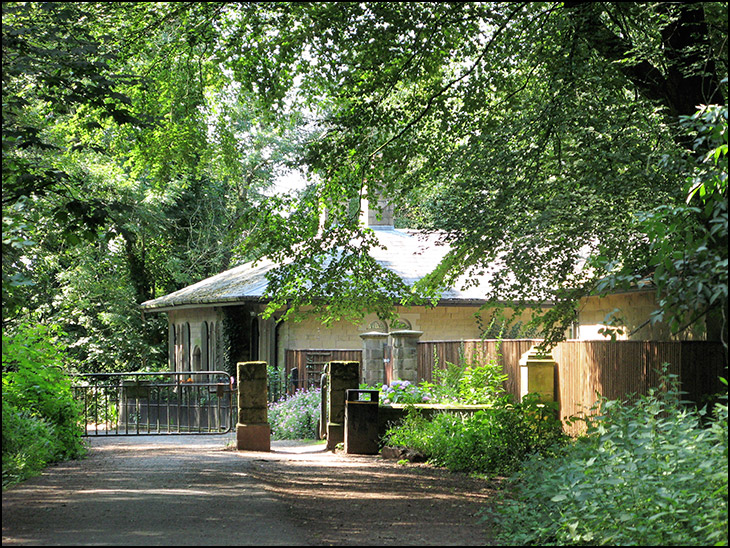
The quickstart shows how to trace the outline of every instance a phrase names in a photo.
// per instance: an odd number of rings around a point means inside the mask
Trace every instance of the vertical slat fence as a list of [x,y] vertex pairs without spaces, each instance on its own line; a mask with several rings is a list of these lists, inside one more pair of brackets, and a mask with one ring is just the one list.
[[[687,399],[701,403],[705,396],[719,392],[724,388],[718,377],[727,377],[727,360],[722,344],[703,341],[567,341],[557,344],[551,353],[558,365],[555,374],[560,417],[564,419],[589,411],[603,397],[610,399],[626,399],[639,394],[646,394],[650,388],[660,386],[659,371],[663,363],[669,364],[668,372],[678,376]],[[540,340],[468,340],[464,341],[423,341],[418,344],[418,369],[421,380],[433,381],[435,369],[444,369],[448,363],[459,363],[460,359],[480,362],[495,359],[501,364],[508,377],[505,386],[506,391],[518,399],[520,388],[520,359],[532,346],[539,344]]]

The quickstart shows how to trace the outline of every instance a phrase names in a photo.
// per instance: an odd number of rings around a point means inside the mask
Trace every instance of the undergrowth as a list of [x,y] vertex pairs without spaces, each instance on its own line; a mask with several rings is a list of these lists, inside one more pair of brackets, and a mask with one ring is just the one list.
[[520,472],[510,480],[500,503],[486,514],[499,532],[499,540],[514,545],[728,545],[728,401],[716,405],[710,417],[701,409],[688,408],[681,403],[676,379],[665,375],[664,385],[631,404],[604,400],[600,404],[600,414],[587,420],[588,433],[550,455],[535,455],[526,460]]
[[505,404],[470,413],[440,412],[426,419],[417,408],[411,408],[402,422],[388,430],[386,438],[387,445],[408,447],[425,454],[430,463],[447,468],[452,471],[473,472],[491,475],[506,475],[515,472],[526,457],[534,452],[546,451],[564,439],[561,424],[556,415],[554,406],[540,404],[535,398],[525,398],[521,404]]
[[62,371],[66,358],[64,349],[53,330],[41,325],[34,326],[23,325],[13,333],[2,333],[2,484],[5,488],[39,473],[47,464],[81,456],[85,451],[81,436],[79,407],[72,397],[70,378]]
[[514,473],[526,457],[534,452],[545,451],[565,438],[555,403],[542,404],[536,396],[528,395],[519,403],[514,403],[505,389],[506,376],[497,360],[492,359],[482,363],[466,361],[463,354],[457,364],[447,362],[445,369],[434,372],[436,383],[421,383],[421,387],[431,402],[484,405],[483,409],[473,412],[442,411],[426,419],[416,407],[410,407],[404,420],[388,430],[384,441],[387,445],[408,447],[423,453],[432,464],[445,467],[453,471],[475,472],[490,475],[502,475]]

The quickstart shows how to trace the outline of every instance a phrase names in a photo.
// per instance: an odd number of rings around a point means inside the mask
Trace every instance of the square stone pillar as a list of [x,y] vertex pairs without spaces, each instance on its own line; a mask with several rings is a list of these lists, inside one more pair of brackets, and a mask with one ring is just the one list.
[[363,341],[362,368],[362,382],[369,386],[373,386],[385,383],[384,348],[389,334],[383,332],[373,331],[359,335]]
[[236,428],[237,450],[262,451],[270,451],[270,426],[268,422],[268,385],[267,362],[239,362],[237,366],[238,392],[238,416]]
[[391,331],[392,343],[392,355],[393,379],[408,381],[412,383],[418,383],[417,360],[417,346],[418,340],[424,332],[411,330]]
[[327,386],[328,393],[327,428],[327,450],[334,450],[337,444],[344,442],[346,391],[352,389],[357,389],[359,385],[360,363],[355,361],[334,361],[328,363],[329,379]]
[[546,354],[538,352],[537,348],[533,347],[523,355],[519,362],[520,368],[520,396],[521,400],[526,394],[538,394],[541,402],[545,403],[555,401],[555,369],[557,364],[553,359],[551,353]]

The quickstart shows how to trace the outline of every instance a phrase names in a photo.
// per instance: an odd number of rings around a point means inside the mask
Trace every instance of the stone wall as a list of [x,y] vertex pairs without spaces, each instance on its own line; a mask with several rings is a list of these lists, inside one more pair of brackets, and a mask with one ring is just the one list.
[[702,338],[701,328],[685,332],[677,336],[672,335],[667,324],[661,322],[653,324],[649,321],[657,307],[655,291],[636,291],[600,297],[590,297],[582,300],[579,310],[579,325],[576,339],[583,340],[606,340],[610,338],[600,333],[600,330],[606,327],[606,317],[611,314],[622,319],[625,327],[623,334],[617,334],[617,340],[640,340],[657,341],[680,340],[693,340]]
[[[361,324],[355,324],[348,322],[337,322],[330,327],[325,326],[315,319],[311,318],[298,322],[287,322],[280,328],[278,343],[278,355],[281,364],[285,349],[363,349],[362,333],[381,330],[372,326],[378,321],[376,315],[367,315]],[[407,308],[399,307],[397,311],[400,319],[406,320],[410,329],[424,332],[419,340],[458,340],[480,338],[482,329],[475,315],[480,309],[477,305],[470,306],[440,306],[435,308],[417,307]],[[529,317],[528,312],[519,317],[525,323]],[[394,330],[391,326],[385,325],[385,332]],[[488,317],[488,312],[482,315]]]

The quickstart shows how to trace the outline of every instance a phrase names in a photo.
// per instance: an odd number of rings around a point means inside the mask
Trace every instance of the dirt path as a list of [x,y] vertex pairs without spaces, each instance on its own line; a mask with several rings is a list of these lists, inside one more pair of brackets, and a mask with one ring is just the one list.
[[489,483],[425,466],[403,466],[376,456],[355,456],[324,451],[323,446],[274,442],[271,453],[240,452],[226,448],[227,439],[214,436],[158,436],[150,437],[93,439],[88,458],[51,467],[43,474],[2,494],[3,545],[363,545],[485,545],[488,532],[478,523],[476,513],[485,506],[491,491]]

